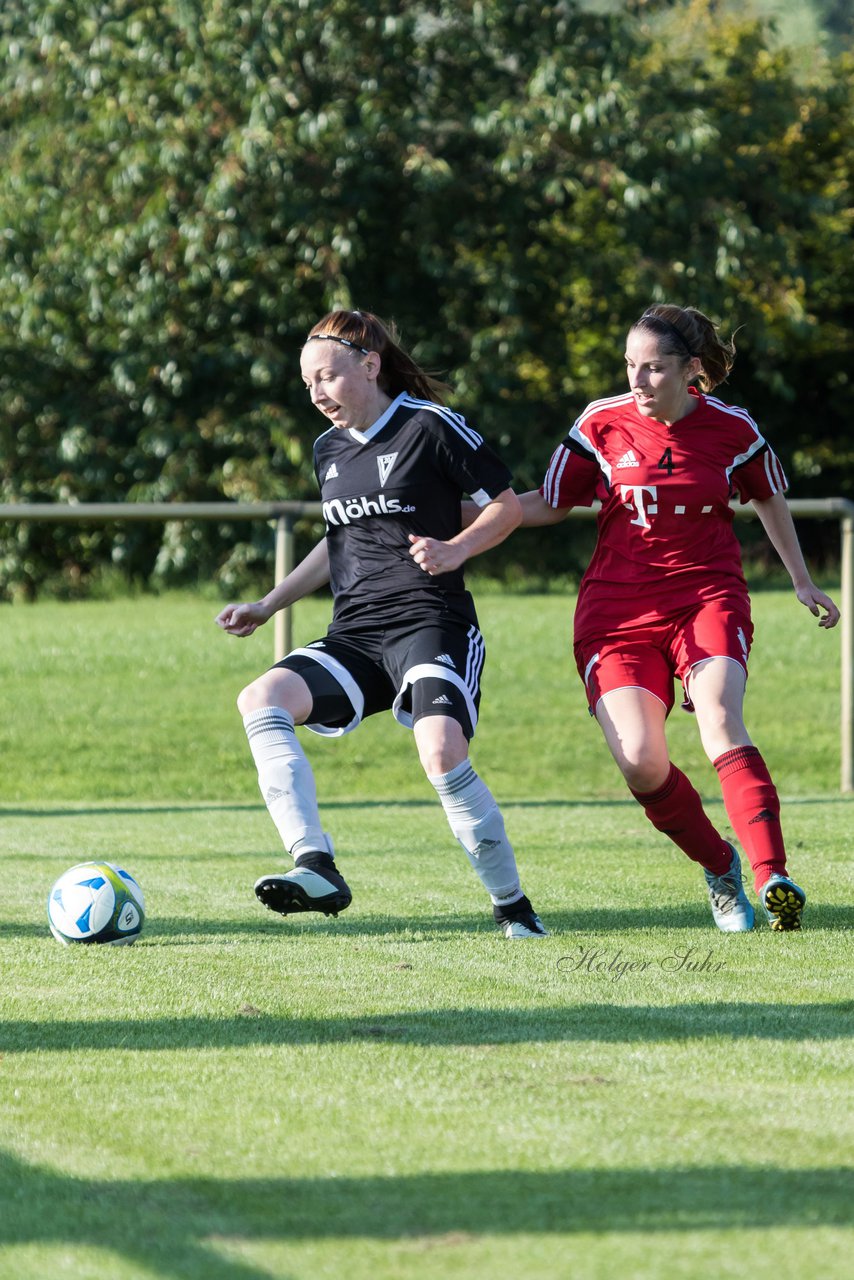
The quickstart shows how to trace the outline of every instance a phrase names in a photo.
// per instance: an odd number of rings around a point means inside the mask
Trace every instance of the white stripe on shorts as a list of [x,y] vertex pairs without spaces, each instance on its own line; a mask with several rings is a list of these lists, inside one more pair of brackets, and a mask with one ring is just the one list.
[[342,736],[354,730],[361,722],[364,711],[364,698],[361,690],[345,667],[330,654],[321,649],[309,648],[297,648],[289,652],[288,657],[296,655],[309,657],[329,672],[345,691],[354,709],[355,715],[347,725],[340,727],[331,727],[320,724],[308,723],[304,726],[312,732],[321,736]]

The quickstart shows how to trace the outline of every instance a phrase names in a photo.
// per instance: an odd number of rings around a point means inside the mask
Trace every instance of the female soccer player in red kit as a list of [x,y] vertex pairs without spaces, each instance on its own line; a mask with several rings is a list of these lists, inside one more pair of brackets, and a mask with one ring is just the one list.
[[781,464],[747,412],[709,395],[729,374],[735,351],[702,312],[670,304],[649,308],[630,329],[625,347],[629,392],[589,404],[552,456],[541,490],[521,495],[524,526],[562,521],[572,508],[601,499],[597,545],[580,587],[574,623],[574,652],[592,712],[630,789],[652,823],[704,869],[715,923],[724,932],[752,929],[755,914],[743,888],[738,852],[713,827],[691,782],[670,760],[664,726],[674,702],[674,677],[682,682],[685,708],[695,711],[702,744],[718,774],[728,817],[751,865],[756,892],[773,930],[798,930],[807,895],[788,875],[776,787],[743,721],[743,702],[753,627],[729,498],[752,502],[769,538],[790,575],[798,599],[829,629],[840,616],[834,602],[812,583],[784,495],[787,484]]

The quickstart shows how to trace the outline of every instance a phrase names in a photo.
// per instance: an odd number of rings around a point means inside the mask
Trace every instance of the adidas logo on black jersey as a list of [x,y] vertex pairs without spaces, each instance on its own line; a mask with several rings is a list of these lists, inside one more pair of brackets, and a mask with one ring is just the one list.
[[434,659],[434,661],[442,663],[456,670],[455,664],[450,656],[445,653],[437,655]]
[[452,701],[445,693],[432,700],[432,705],[452,705]]
[[327,481],[331,479],[338,478],[338,472],[336,464],[333,462],[327,471],[323,479]]

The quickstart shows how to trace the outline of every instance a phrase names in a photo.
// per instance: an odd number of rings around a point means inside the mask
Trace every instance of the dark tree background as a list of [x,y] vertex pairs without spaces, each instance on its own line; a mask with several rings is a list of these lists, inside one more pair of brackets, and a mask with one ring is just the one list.
[[[520,489],[538,484],[550,451],[587,400],[621,389],[624,329],[651,300],[697,305],[738,336],[739,360],[724,397],[748,406],[783,456],[797,497],[854,493],[854,335],[854,110],[854,58],[846,50],[844,5],[814,6],[832,36],[806,63],[741,6],[643,2],[589,8],[573,3],[308,0],[125,0],[5,0],[0,16],[0,495],[2,502],[315,498],[310,448],[321,422],[307,403],[297,370],[301,339],[317,317],[332,306],[364,306],[396,321],[420,361],[454,383],[456,404],[512,463]],[[268,531],[243,525],[118,525],[108,528],[10,523],[0,527],[0,597],[84,592],[110,577],[152,585],[211,579],[229,594],[250,588],[272,573]],[[568,563],[565,541],[531,534],[493,552],[483,566],[508,575],[580,568],[584,537]],[[836,550],[834,526],[808,532],[815,555]]]

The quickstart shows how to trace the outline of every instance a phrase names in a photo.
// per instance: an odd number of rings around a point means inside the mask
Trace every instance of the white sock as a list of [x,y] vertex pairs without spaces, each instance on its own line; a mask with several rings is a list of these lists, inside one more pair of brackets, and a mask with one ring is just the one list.
[[494,905],[509,905],[523,896],[513,848],[507,837],[502,816],[493,796],[468,759],[446,774],[429,778],[441,801],[453,834],[463,848]]
[[287,711],[276,707],[266,707],[250,712],[243,721],[250,747],[257,769],[260,790],[286,850],[296,859],[300,854],[312,851],[331,852],[331,843],[323,831],[317,803],[315,783],[311,767],[296,736],[293,718]]

